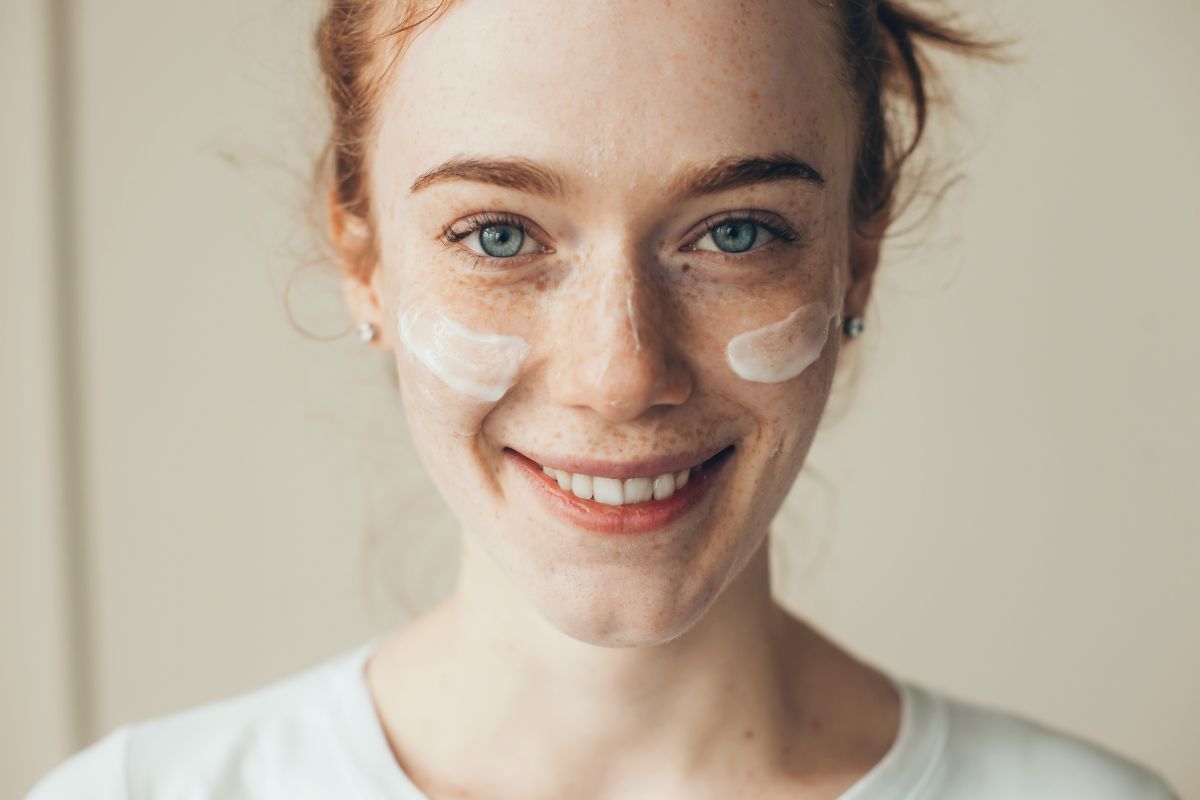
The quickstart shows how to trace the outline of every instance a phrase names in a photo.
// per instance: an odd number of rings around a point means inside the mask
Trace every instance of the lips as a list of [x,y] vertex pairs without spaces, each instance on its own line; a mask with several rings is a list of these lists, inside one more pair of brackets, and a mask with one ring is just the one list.
[[556,456],[528,451],[519,451],[522,455],[542,466],[571,473],[620,479],[655,476],[666,473],[676,473],[705,463],[727,447],[722,446],[688,453],[655,457],[635,462],[619,462],[576,456]]
[[[646,533],[664,528],[684,515],[706,496],[720,474],[724,465],[734,454],[735,449],[731,444],[710,456],[691,469],[687,484],[664,499],[653,499],[628,505],[609,505],[580,497],[560,487],[559,482],[543,471],[543,466],[528,456],[507,447],[504,453],[544,507],[553,514],[587,530],[609,534],[625,534]],[[620,469],[614,470],[611,461],[605,467],[611,471],[623,472],[630,477],[645,475],[647,465],[651,470],[677,466],[681,457],[670,459],[649,460],[633,464],[617,465]],[[571,466],[587,465],[594,470],[598,462],[576,460]]]

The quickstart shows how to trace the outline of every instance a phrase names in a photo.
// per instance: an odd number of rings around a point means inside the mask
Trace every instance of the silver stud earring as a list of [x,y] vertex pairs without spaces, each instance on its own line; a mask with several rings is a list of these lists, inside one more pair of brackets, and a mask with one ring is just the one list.
[[369,343],[375,338],[376,334],[375,326],[371,322],[363,321],[357,327],[357,331],[360,341],[364,343]]
[[857,337],[862,334],[865,326],[862,318],[858,316],[848,316],[844,318],[843,328],[844,332],[852,338]]

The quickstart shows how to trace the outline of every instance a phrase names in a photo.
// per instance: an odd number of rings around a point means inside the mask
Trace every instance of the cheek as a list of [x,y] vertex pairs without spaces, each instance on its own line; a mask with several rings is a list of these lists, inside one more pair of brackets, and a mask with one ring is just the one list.
[[514,385],[530,346],[522,337],[469,328],[429,302],[417,302],[401,307],[396,314],[397,341],[410,358],[447,387],[466,399],[486,403],[495,403]]
[[708,314],[688,325],[710,387],[755,421],[758,445],[768,455],[767,468],[787,471],[796,459],[802,458],[819,422],[831,385],[840,347],[841,281],[822,278],[815,282],[801,279],[776,284],[771,291],[757,291],[747,296],[726,295],[719,313]]
[[745,389],[756,386],[788,384],[783,394],[789,393],[792,383],[808,383],[801,378],[831,349],[830,340],[836,344],[842,314],[842,294],[837,270],[798,270],[792,276],[741,291],[704,292],[705,296],[689,296],[683,305],[689,349],[703,355],[706,373],[727,385],[732,381]]
[[466,430],[470,418],[481,417],[515,385],[530,349],[527,341],[496,324],[505,319],[504,309],[495,309],[496,293],[487,293],[423,253],[386,242],[391,257],[383,263],[381,294],[394,336],[398,375],[409,406],[422,407],[425,414],[441,417],[464,417],[464,423],[457,426]]
[[479,498],[499,491],[494,454],[489,451],[481,434],[484,423],[515,382],[529,348],[522,338],[485,330],[474,322],[469,325],[428,304],[402,306],[394,316],[397,336],[396,361],[407,426],[416,448],[416,453],[452,510],[472,508]]
[[754,464],[747,476],[753,486],[754,503],[765,508],[776,508],[775,503],[787,494],[803,464],[818,430],[829,396],[838,356],[839,340],[836,336],[830,338],[820,356],[792,379],[776,382],[751,381],[736,377],[729,371],[727,396],[755,422],[747,438],[747,451],[757,454],[747,461]]
[[[464,310],[443,302],[432,292],[418,297],[400,297],[392,308],[395,329],[397,369],[405,406],[416,439],[434,439],[447,433],[459,437],[475,437],[487,416],[518,380],[531,347],[522,337],[494,330]],[[444,449],[445,442],[434,445]]]
[[832,333],[836,328],[840,309],[830,307],[829,303],[823,300],[801,305],[784,318],[744,332],[732,337],[725,348],[725,359],[730,369],[740,378],[755,383],[782,383],[796,378],[820,357]]
[[[807,365],[790,379],[777,381],[746,380],[734,374],[728,365],[723,365],[727,377],[724,384],[725,394],[754,418],[764,436],[789,440],[795,437],[803,438],[814,430],[824,409],[832,383],[838,348],[837,337],[831,336],[813,360],[808,361],[815,347],[809,347],[802,360]],[[770,357],[765,356],[757,366],[775,368],[775,361]]]

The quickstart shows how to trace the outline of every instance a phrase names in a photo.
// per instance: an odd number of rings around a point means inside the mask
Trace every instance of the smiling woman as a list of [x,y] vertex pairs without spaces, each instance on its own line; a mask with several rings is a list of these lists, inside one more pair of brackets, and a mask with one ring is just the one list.
[[883,237],[898,212],[897,183],[926,126],[927,46],[985,55],[995,51],[937,16],[885,0],[716,0],[411,3],[333,0],[317,33],[335,124],[320,179],[349,309],[370,347],[393,354],[405,415],[421,460],[462,529],[456,589],[428,614],[316,669],[248,695],[121,728],[47,777],[31,797],[341,798],[910,798],[1170,798],[1165,782],[1135,761],[1011,713],[968,704],[864,662],[774,600],[768,556],[771,523],[808,456],[843,349],[862,331]]

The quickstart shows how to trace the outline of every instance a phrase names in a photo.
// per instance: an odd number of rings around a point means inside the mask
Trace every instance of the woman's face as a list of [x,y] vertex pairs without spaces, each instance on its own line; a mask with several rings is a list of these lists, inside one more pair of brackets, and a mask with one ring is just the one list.
[[353,311],[382,328],[376,345],[394,350],[407,418],[422,461],[471,538],[551,623],[574,638],[605,645],[651,644],[678,636],[699,618],[757,549],[807,454],[830,388],[840,341],[840,317],[865,303],[864,272],[848,216],[854,130],[852,107],[836,77],[836,35],[830,10],[815,2],[699,0],[499,3],[465,0],[417,35],[391,75],[368,164],[380,258],[366,287],[347,277]]

